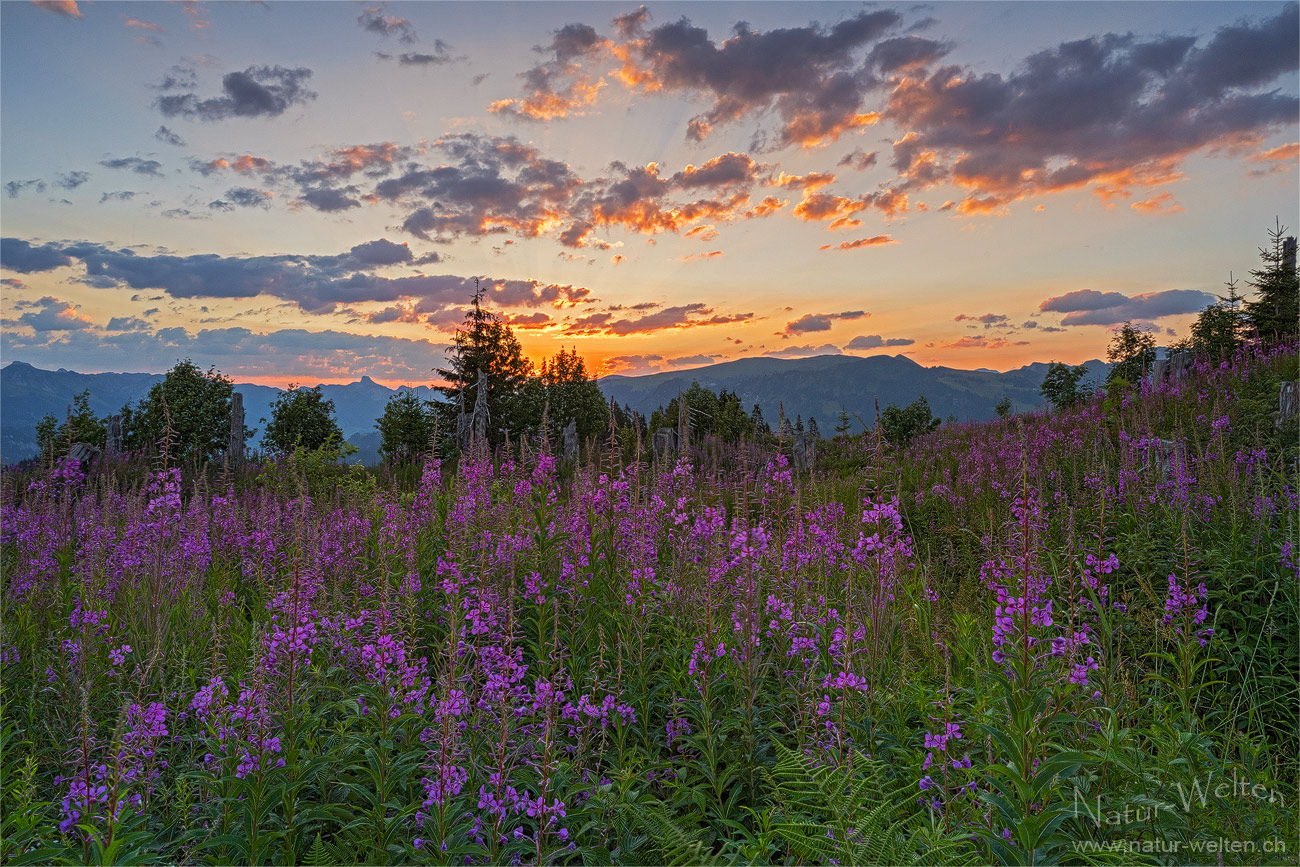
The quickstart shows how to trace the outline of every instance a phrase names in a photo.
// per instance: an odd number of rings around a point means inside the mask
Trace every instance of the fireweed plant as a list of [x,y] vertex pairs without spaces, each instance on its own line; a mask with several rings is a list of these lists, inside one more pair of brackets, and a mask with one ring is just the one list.
[[533,444],[366,476],[298,455],[238,471],[177,468],[139,455],[87,468],[66,460],[3,477],[3,617],[0,621],[0,862],[21,863],[1091,863],[1103,859],[1185,862],[1191,846],[1228,839],[1246,844],[1200,860],[1258,863],[1293,860],[1297,830],[1297,432],[1273,425],[1278,382],[1297,379],[1296,347],[1274,347],[1199,366],[1190,376],[1056,413],[942,427],[898,451],[873,434],[826,442],[816,471],[797,473],[781,450],[701,444],[676,460],[623,461],[636,448],[617,443],[573,467]]

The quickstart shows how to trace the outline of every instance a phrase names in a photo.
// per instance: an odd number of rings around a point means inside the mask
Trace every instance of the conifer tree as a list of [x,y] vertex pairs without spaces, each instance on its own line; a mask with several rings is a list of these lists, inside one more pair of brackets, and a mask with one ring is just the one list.
[[1286,228],[1281,226],[1279,221],[1270,235],[1270,245],[1259,250],[1263,264],[1262,268],[1251,271],[1249,284],[1257,293],[1257,299],[1246,304],[1246,311],[1250,323],[1261,339],[1271,342],[1294,340],[1300,333],[1300,280],[1296,265],[1296,238],[1285,236]]
[[527,413],[520,405],[521,392],[533,367],[523,355],[521,345],[507,324],[482,305],[485,293],[476,280],[476,289],[462,327],[454,334],[452,349],[448,351],[449,366],[435,371],[448,384],[437,389],[449,400],[439,407],[445,430],[456,431],[455,417],[462,410],[472,412],[477,399],[479,371],[484,371],[487,379],[488,440],[493,446],[501,443],[508,434],[514,439],[528,427]]

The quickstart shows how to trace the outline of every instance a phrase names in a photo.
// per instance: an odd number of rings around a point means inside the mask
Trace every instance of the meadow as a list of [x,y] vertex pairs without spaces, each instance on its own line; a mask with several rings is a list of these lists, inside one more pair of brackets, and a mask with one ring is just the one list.
[[604,444],[574,466],[535,444],[375,474],[292,458],[230,472],[171,467],[141,455],[84,469],[70,461],[4,477],[0,863],[505,864],[1295,863],[1297,856],[1298,503],[1296,429],[1273,425],[1279,382],[1298,379],[1294,345],[1200,364],[1183,379],[1095,397],[1068,411],[942,427],[898,451],[870,432],[823,443],[816,470],[797,473],[778,449],[700,443],[674,461],[636,454],[635,444]]

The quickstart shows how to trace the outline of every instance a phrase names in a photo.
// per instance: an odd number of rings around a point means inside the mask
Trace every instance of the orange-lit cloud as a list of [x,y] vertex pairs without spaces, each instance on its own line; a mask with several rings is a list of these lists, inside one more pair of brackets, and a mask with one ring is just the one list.
[[1183,207],[1174,202],[1174,195],[1167,191],[1146,200],[1132,203],[1129,207],[1140,213],[1150,215],[1166,215],[1184,211]]
[[205,17],[205,13],[204,4],[195,0],[179,0],[181,6],[184,13],[190,18],[190,28],[197,30],[205,29],[211,25],[211,21]]
[[[409,149],[400,146],[393,142],[384,142],[376,144],[352,146],[336,150],[330,155],[330,159],[325,168],[329,173],[347,176],[378,166],[391,166],[395,159],[403,157],[409,153]],[[239,171],[238,160],[235,168]]]
[[506,323],[513,328],[524,330],[538,330],[552,326],[552,318],[547,314],[541,311],[528,314],[515,314],[505,317]]
[[135,28],[156,32],[166,32],[164,27],[151,22],[146,21],[133,18],[127,18],[124,22],[124,26]]
[[745,217],[760,217],[767,216],[783,208],[788,202],[770,196],[765,198],[744,214]]
[[827,193],[812,193],[805,196],[792,212],[796,218],[810,222],[832,220],[832,227],[856,225],[861,221],[849,220],[852,216],[866,209],[868,205],[866,199],[853,199]]
[[818,346],[811,344],[784,347],[780,349],[764,351],[765,356],[784,358],[801,358],[822,355],[841,355],[839,347],[829,343]]
[[822,245],[818,248],[822,251],[832,249],[833,246],[841,250],[851,250],[900,243],[888,235],[879,235],[870,237],[841,242],[837,245]]
[[213,165],[223,164],[219,167],[228,167],[239,174],[248,174],[266,169],[270,166],[270,160],[246,154],[238,157],[233,163],[226,163],[225,159],[216,161]]
[[76,0],[33,0],[33,5],[41,9],[70,17],[79,18],[83,17]]
[[583,76],[559,91],[539,91],[521,99],[508,98],[495,101],[488,106],[488,112],[509,115],[530,120],[543,121],[582,115],[584,109],[595,105],[600,90],[606,83],[603,78],[594,82],[587,76]]
[[929,74],[910,73],[895,81],[884,116],[908,133],[894,145],[893,164],[907,188],[920,190],[947,181],[966,189],[968,195],[948,208],[962,214],[1001,214],[1017,200],[1091,186],[1104,202],[1132,197],[1132,192],[1179,179],[1181,164],[1195,152],[1230,152],[1247,148],[1266,132],[1294,123],[1297,100],[1258,90],[1297,68],[1294,34],[1299,26],[1295,4],[1288,4],[1273,18],[1227,25],[1199,46],[1195,36],[1163,36],[1144,41],[1130,35],[1104,34],[1037,52],[1013,75],[979,74],[951,65]]
[[1291,142],[1250,156],[1248,159],[1250,163],[1263,166],[1264,168],[1251,170],[1251,174],[1258,176],[1283,172],[1295,168],[1300,157],[1300,142]]
[[[730,37],[716,44],[705,30],[684,19],[649,28],[649,14],[642,9],[632,16],[620,16],[614,24],[623,41],[611,48],[621,66],[614,76],[630,89],[646,93],[679,92],[713,99],[711,109],[688,120],[686,138],[700,142],[719,127],[771,109],[780,120],[776,144],[821,147],[847,133],[879,122],[881,114],[862,105],[871,88],[871,76],[862,74],[864,67],[885,71],[892,59],[882,54],[879,58],[864,58],[867,49],[903,21],[895,10],[866,11],[827,28],[817,24],[759,32],[740,21]],[[894,51],[899,58],[908,52]]]
[[725,253],[721,250],[708,251],[709,252],[686,255],[678,258],[678,261],[696,261],[713,259],[722,257]]
[[731,151],[713,158],[698,167],[690,164],[672,176],[671,182],[674,187],[681,189],[694,189],[700,187],[718,188],[738,185],[749,186],[756,180],[759,173],[764,167],[747,154]]
[[545,121],[585,114],[584,110],[595,105],[599,92],[606,84],[603,78],[594,80],[592,75],[584,71],[584,65],[605,55],[611,43],[586,24],[569,24],[555,31],[551,43],[540,50],[551,55],[549,59],[532,67],[519,75],[524,82],[527,93],[524,97],[501,99],[487,106],[489,112],[524,120]]
[[609,311],[594,313],[572,320],[565,325],[564,333],[568,335],[610,335],[627,336],[751,321],[754,317],[754,313],[719,314],[702,302],[685,305],[661,308],[635,318],[619,318]]
[[18,301],[9,303],[14,311],[25,310],[15,319],[4,319],[5,327],[23,326],[33,329],[38,335],[56,332],[68,332],[84,330],[93,327],[93,319],[78,312],[77,306],[51,296],[47,296],[33,302]]
[[717,238],[719,234],[714,226],[710,224],[705,224],[691,229],[684,233],[683,237],[688,238],[693,238],[706,242]]
[[612,163],[613,177],[583,180],[564,163],[544,157],[537,149],[510,139],[462,132],[439,139],[432,145],[458,162],[433,169],[407,163],[405,173],[382,180],[373,188],[377,200],[397,203],[422,198],[431,204],[408,213],[403,228],[412,234],[429,239],[506,232],[532,237],[554,235],[564,246],[608,249],[619,242],[594,241],[593,233],[600,228],[620,228],[643,234],[680,233],[699,226],[767,215],[780,208],[781,201],[770,198],[752,206],[750,195],[762,167],[746,154],[730,152],[664,177],[657,162],[635,167]]
[[771,180],[770,185],[790,189],[795,189],[804,192],[811,192],[835,182],[836,178],[833,173],[824,173],[812,172],[804,176],[790,175],[783,172]]
[[989,338],[982,335],[962,337],[948,344],[944,344],[941,348],[946,349],[1001,349],[1011,344],[1006,339],[1001,337]]

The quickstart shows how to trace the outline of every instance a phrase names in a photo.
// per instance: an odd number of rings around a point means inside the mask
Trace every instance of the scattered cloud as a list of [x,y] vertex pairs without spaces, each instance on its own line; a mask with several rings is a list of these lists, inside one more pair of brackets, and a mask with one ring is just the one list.
[[635,318],[617,318],[609,311],[590,314],[571,321],[565,326],[565,333],[571,335],[620,335],[647,334],[661,331],[744,322],[753,319],[754,313],[720,314],[702,302],[679,306],[665,307]]
[[829,250],[833,247],[840,250],[849,250],[893,244],[900,243],[888,235],[877,235],[874,236],[841,242],[837,245],[822,245],[818,248],[823,251]]
[[506,323],[513,328],[523,330],[536,330],[549,327],[555,323],[549,314],[538,311],[533,313],[523,314],[510,314],[505,317]]
[[44,332],[28,337],[6,328],[0,335],[6,357],[19,356],[34,363],[54,364],[80,369],[100,369],[164,371],[182,357],[201,358],[237,380],[254,377],[271,377],[309,381],[316,379],[354,379],[362,373],[384,380],[430,381],[432,368],[445,366],[447,344],[429,340],[353,333],[335,330],[280,329],[257,332],[241,326],[190,331],[179,327],[144,330],[128,320],[113,320],[114,324],[130,328],[106,330],[89,328]]
[[579,115],[595,104],[599,92],[606,82],[603,78],[595,79],[584,70],[584,64],[602,56],[610,43],[589,25],[574,23],[556,30],[550,43],[545,46],[535,46],[534,50],[540,54],[549,55],[548,59],[519,74],[525,85],[526,96],[499,100],[487,106],[489,112],[524,120],[545,121]]
[[1030,55],[1011,74],[977,73],[950,64],[926,75],[910,74],[899,79],[890,93],[884,116],[909,133],[894,144],[893,166],[914,190],[949,182],[965,190],[965,197],[944,207],[959,214],[1000,214],[1016,200],[1090,186],[1103,199],[1180,180],[1182,163],[1192,152],[1231,149],[1293,124],[1300,102],[1283,90],[1257,90],[1298,69],[1297,6],[1291,2],[1273,17],[1223,27],[1201,45],[1194,36],[1163,35],[1146,41],[1130,34],[1109,33],[1069,42]]
[[[340,305],[410,301],[417,303],[421,313],[428,314],[463,303],[474,291],[474,279],[466,276],[418,274],[389,278],[371,273],[377,267],[437,260],[435,256],[416,258],[408,246],[381,239],[352,247],[347,253],[326,256],[286,255],[251,257],[224,257],[213,254],[144,256],[130,250],[89,243],[62,242],[37,245],[16,237],[0,239],[0,266],[21,273],[36,273],[80,263],[86,268],[83,281],[98,286],[125,286],[135,289],[163,290],[175,298],[250,298],[263,295],[291,302],[305,312],[319,314],[334,312]],[[562,307],[587,300],[591,291],[582,287],[531,280],[482,278],[488,301],[503,307]]]
[[164,125],[160,125],[154,136],[157,140],[167,144],[179,147],[186,147],[186,141],[178,134],[174,132]]
[[78,188],[89,180],[90,176],[89,172],[76,170],[77,171],[62,172],[57,175],[54,185],[61,189],[70,190]]
[[199,0],[179,0],[179,4],[189,20],[190,30],[202,30],[211,26],[211,21],[205,17],[205,4]]
[[722,356],[705,354],[696,354],[698,355],[681,356],[662,360],[666,367],[676,368],[694,367],[712,364],[715,360]]
[[1287,171],[1295,167],[1300,156],[1300,142],[1291,142],[1251,155],[1247,160],[1252,164],[1264,167],[1250,170],[1251,175],[1260,176]]
[[38,333],[75,331],[94,327],[90,318],[77,312],[76,306],[51,296],[41,298],[32,305],[36,309],[31,309],[21,315],[15,320],[5,320],[6,327],[23,326],[31,328]]
[[807,314],[793,321],[788,322],[780,334],[785,337],[812,332],[820,332],[830,330],[834,321],[850,321],[865,318],[871,316],[867,312],[859,310],[836,313],[814,314]]
[[260,208],[265,209],[269,208],[274,196],[273,192],[244,187],[236,187],[226,191],[224,199],[233,205],[243,208]]
[[862,335],[852,338],[844,347],[845,351],[866,350],[887,347],[897,347],[914,345],[915,340],[908,338],[884,338],[880,335]]
[[837,163],[837,167],[846,167],[861,171],[865,171],[877,165],[878,156],[877,152],[866,152],[861,148],[857,148],[847,154]]
[[155,160],[147,160],[137,157],[127,157],[125,158],[107,159],[100,162],[102,166],[115,169],[126,169],[138,174],[155,177],[162,177],[162,164]]
[[151,325],[144,319],[137,317],[112,317],[105,329],[108,331],[148,331]]
[[649,13],[642,9],[614,20],[616,29],[626,41],[612,48],[622,64],[616,75],[628,88],[645,92],[675,92],[712,99],[712,108],[688,121],[686,138],[702,142],[715,128],[771,111],[780,121],[775,144],[811,147],[834,141],[844,133],[874,124],[881,115],[863,108],[864,97],[878,83],[863,55],[869,46],[903,21],[894,10],[865,11],[826,28],[817,24],[760,32],[739,21],[728,38],[716,43],[705,29],[692,25],[687,18],[648,29]]
[[798,190],[805,193],[811,192],[835,182],[836,178],[833,173],[825,173],[811,172],[804,176],[788,175],[782,172],[770,182],[771,185],[789,189]]
[[1140,213],[1150,215],[1166,215],[1184,211],[1183,207],[1175,202],[1172,192],[1165,191],[1145,200],[1131,203],[1130,207]]
[[983,325],[985,329],[990,329],[994,327],[1004,327],[1009,326],[1010,316],[999,314],[988,313],[981,315],[958,314],[953,320],[958,322],[967,321],[979,323]]
[[1128,321],[1151,321],[1165,316],[1194,313],[1199,311],[1216,300],[1214,295],[1200,290],[1182,289],[1167,290],[1130,296],[1117,292],[1105,292],[1089,289],[1082,289],[1044,300],[1038,308],[1045,312],[1064,313],[1061,326],[1088,325],[1112,326]]
[[76,0],[32,0],[34,6],[47,11],[75,18],[82,18],[83,16],[78,7]]
[[[192,93],[166,93],[158,97],[154,104],[165,117],[179,117],[204,121],[218,121],[236,117],[277,117],[294,105],[303,105],[316,98],[316,93],[306,88],[305,81],[314,74],[307,68],[288,68],[277,66],[251,66],[242,71],[227,73],[222,79],[222,95],[201,100]],[[170,75],[159,88],[167,90],[188,86],[185,78],[177,83]]]
[[785,347],[778,350],[769,350],[763,353],[766,356],[781,358],[799,358],[820,355],[837,355],[841,354],[840,348],[832,344],[825,344],[818,346],[808,344],[806,345]]
[[455,56],[450,53],[451,45],[441,40],[435,40],[430,51],[405,53],[400,54],[397,59],[400,66],[410,66],[427,67],[443,65],[460,61],[465,58]]
[[166,32],[165,28],[157,24],[144,20],[133,18],[126,18],[123,23],[127,27],[134,28],[159,33]]
[[989,338],[983,335],[975,335],[962,337],[942,346],[943,349],[1000,349],[1011,345],[1005,338],[999,337]]
[[20,181],[10,181],[5,184],[5,189],[9,198],[18,198],[21,193],[26,190],[31,190],[37,193],[44,193],[48,187],[43,180],[37,179],[31,179]]
[[338,212],[361,206],[361,202],[352,196],[358,192],[357,187],[351,185],[341,188],[331,188],[321,187],[305,189],[301,192],[301,200],[315,210],[327,213]]
[[657,354],[618,355],[607,359],[602,364],[599,372],[601,376],[612,375],[641,375],[660,371],[658,364],[663,361],[663,357]]
[[383,6],[366,7],[357,19],[358,25],[365,31],[379,34],[385,38],[395,36],[403,43],[415,43],[417,39],[414,29],[409,20],[396,16],[385,15]]

